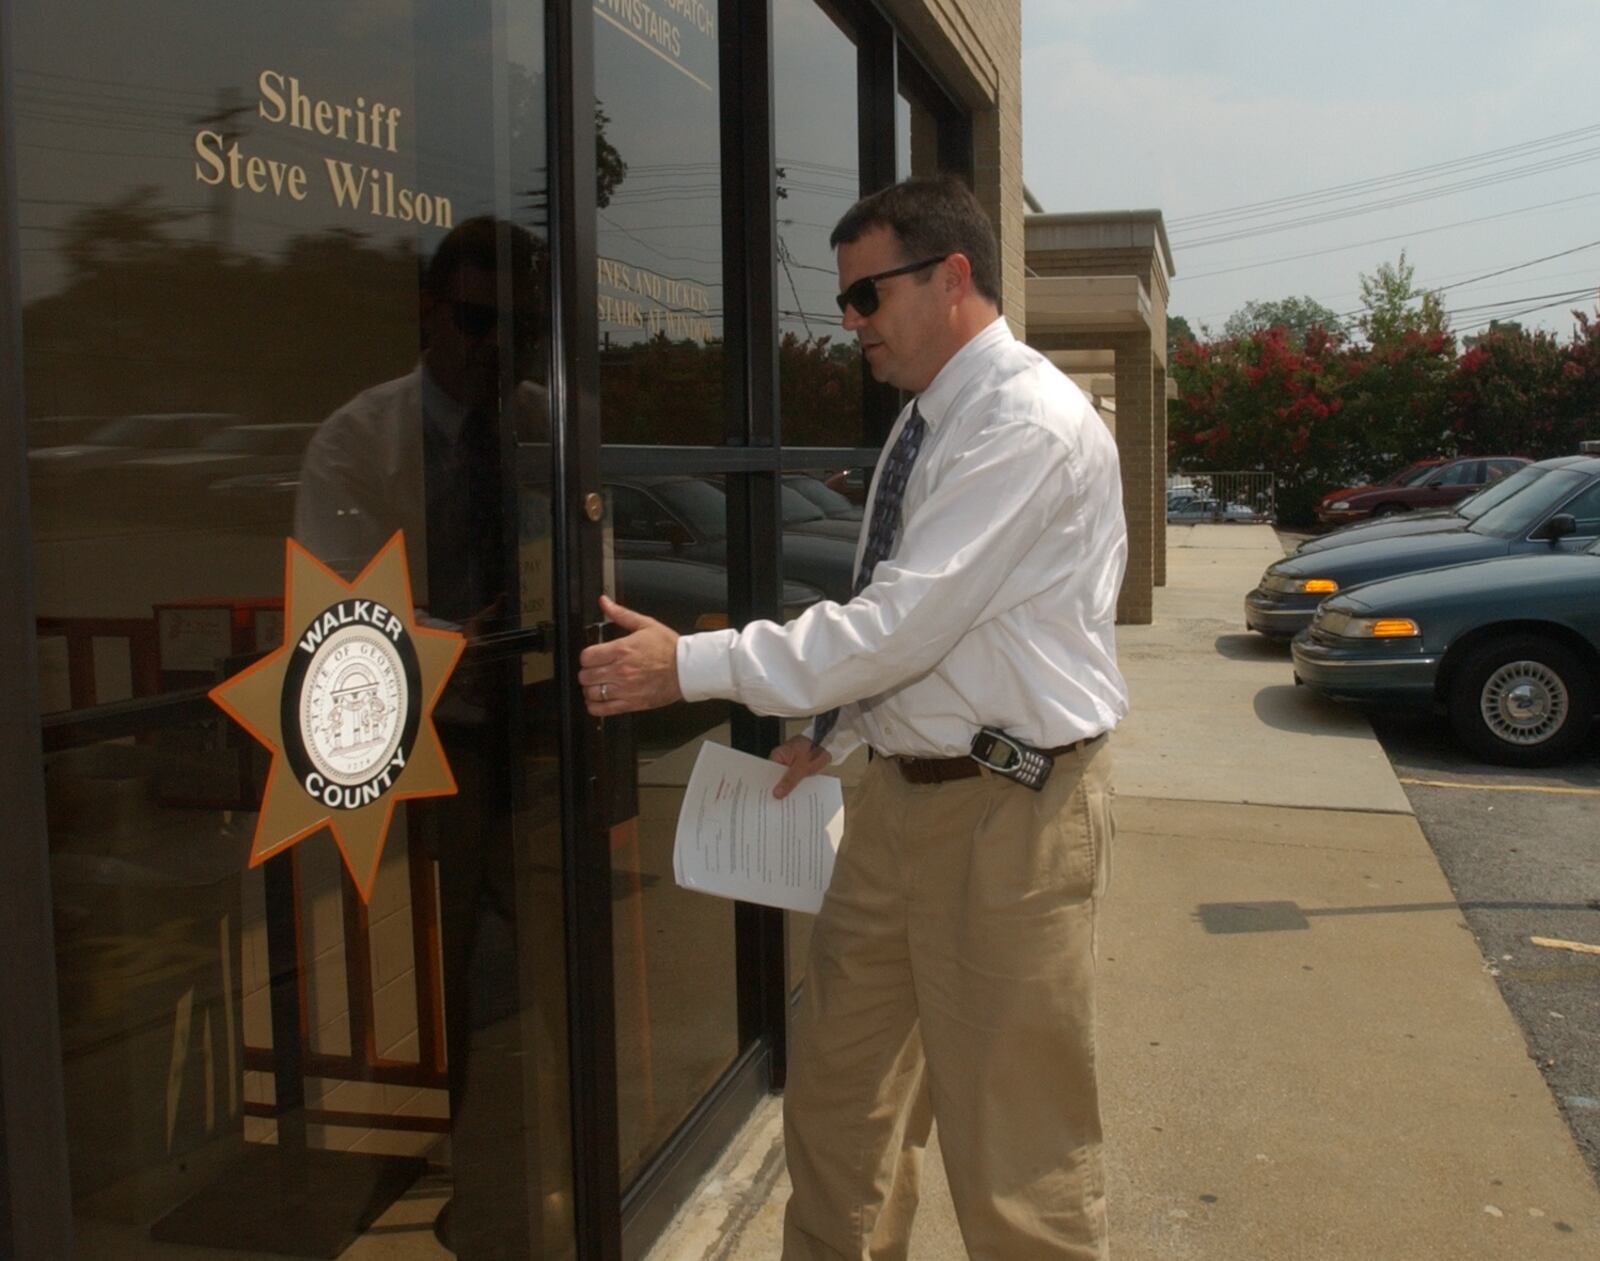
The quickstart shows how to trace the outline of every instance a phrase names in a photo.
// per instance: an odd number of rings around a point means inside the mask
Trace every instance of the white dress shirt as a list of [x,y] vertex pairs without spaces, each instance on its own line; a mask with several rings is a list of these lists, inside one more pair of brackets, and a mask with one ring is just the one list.
[[[1042,355],[1014,338],[1000,317],[961,348],[915,401],[928,428],[906,488],[897,542],[862,593],[847,604],[820,602],[786,625],[770,622],[682,637],[676,650],[679,681],[686,700],[736,699],[760,714],[805,717],[843,705],[841,719],[824,744],[837,762],[864,741],[885,755],[956,756],[967,753],[978,727],[992,726],[1037,747],[1054,747],[1111,730],[1128,712],[1127,688],[1115,662],[1114,617],[1127,551],[1117,452],[1112,436],[1081,391]],[[910,413],[908,406],[884,445],[887,452]],[[877,477],[863,518],[870,523]]]

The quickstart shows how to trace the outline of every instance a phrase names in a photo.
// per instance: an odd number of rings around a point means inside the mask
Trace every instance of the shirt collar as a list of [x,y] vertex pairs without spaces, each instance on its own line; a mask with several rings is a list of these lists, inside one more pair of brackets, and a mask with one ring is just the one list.
[[1012,338],[1009,327],[1003,315],[998,317],[972,337],[945,363],[933,380],[915,399],[915,405],[930,429],[937,427],[956,399],[973,378],[990,350]]

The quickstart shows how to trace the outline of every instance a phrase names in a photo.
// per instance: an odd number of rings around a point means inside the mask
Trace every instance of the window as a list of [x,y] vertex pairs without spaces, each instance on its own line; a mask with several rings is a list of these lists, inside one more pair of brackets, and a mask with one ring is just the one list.
[[1483,461],[1465,460],[1453,463],[1442,469],[1432,484],[1452,487],[1482,485],[1486,479],[1483,475]]
[[[413,1230],[426,1241],[445,1202],[461,1255],[565,1256],[573,1243],[558,752],[547,653],[506,644],[551,615],[548,416],[545,409],[545,10],[537,0],[497,8],[401,0],[367,6],[219,1],[184,8],[18,0],[7,67],[14,63],[26,393],[50,439],[28,453],[63,1084],[77,1255],[87,1261],[210,1254],[336,1255],[344,1228],[405,1194],[405,1225],[379,1221],[379,1252]],[[369,884],[357,883],[317,814],[260,839],[284,847],[252,867],[270,753],[206,700],[207,689],[284,647],[286,536],[350,581],[396,529],[405,532],[413,601],[474,640],[432,712],[456,793],[394,802]],[[300,692],[304,725],[336,753],[410,738],[373,729],[420,698],[392,682],[383,692],[355,664],[321,695]],[[249,1214],[244,1200],[290,1174],[310,1183],[314,1212]]]
[[1600,534],[1600,482],[1589,487],[1560,508],[1559,511],[1573,516],[1577,524],[1575,536],[1590,537]]
[[787,446],[859,446],[862,442],[862,362],[854,337],[843,332],[835,299],[838,288],[836,262],[827,240],[839,218],[860,197],[859,123],[857,97],[857,44],[842,15],[833,6],[812,0],[774,0],[774,148],[777,184],[779,367],[783,444]]

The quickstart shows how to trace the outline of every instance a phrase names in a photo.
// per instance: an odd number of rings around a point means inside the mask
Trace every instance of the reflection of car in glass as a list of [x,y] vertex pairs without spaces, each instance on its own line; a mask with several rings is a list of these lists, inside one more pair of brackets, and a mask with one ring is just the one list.
[[36,478],[72,475],[91,469],[100,469],[150,452],[199,447],[212,434],[240,423],[241,416],[220,413],[168,413],[123,416],[98,428],[81,441],[60,446],[35,448],[28,452],[30,475]]
[[853,513],[855,517],[838,517],[830,515],[812,499],[792,485],[789,478],[785,476],[780,487],[780,509],[782,516],[782,529],[786,532],[816,535],[848,541],[853,545],[859,536],[861,528],[860,509],[852,505],[820,483],[815,483],[818,489],[841,501],[848,512]]
[[[673,557],[725,567],[727,563],[727,497],[719,487],[704,478],[688,476],[644,476],[608,481],[616,549],[619,557]],[[845,602],[851,597],[854,541],[785,530],[780,539],[785,576],[820,590],[830,599]]]
[[1224,522],[1255,522],[1260,519],[1257,513],[1247,505],[1232,502],[1225,503],[1213,498],[1189,497],[1174,503],[1168,502],[1167,521],[1174,524]]
[[[619,600],[682,633],[726,628],[729,624],[728,571],[721,566],[669,557],[631,557],[624,555],[617,557]],[[824,596],[818,589],[787,579],[782,588],[782,619],[788,621]]]
[[782,476],[784,485],[809,500],[827,516],[834,519],[861,522],[864,509],[827,485],[824,481],[809,474],[786,473]]
[[853,468],[838,472],[825,479],[824,484],[854,505],[864,505],[870,484],[871,469]]
[[27,448],[31,450],[38,448],[65,446],[84,441],[89,435],[106,424],[110,417],[101,416],[51,416],[30,418],[26,424]]
[[1365,518],[1447,506],[1529,463],[1525,458],[1511,456],[1453,458],[1433,467],[1413,466],[1385,484],[1341,490],[1325,496],[1316,509],[1317,518],[1325,525],[1338,525]]
[[296,470],[317,427],[316,423],[235,425],[218,431],[205,438],[198,447],[136,456],[121,461],[117,467],[120,476],[128,479],[131,490],[160,495],[197,491],[226,476],[277,473]]
[[1310,554],[1353,543],[1418,534],[1436,533],[1463,529],[1479,516],[1539,478],[1547,469],[1564,467],[1582,460],[1583,456],[1564,456],[1527,465],[1493,482],[1449,507],[1367,518],[1335,529],[1326,534],[1304,540],[1295,551],[1297,555]]
[[1292,649],[1297,679],[1334,699],[1415,705],[1446,713],[1458,738],[1481,759],[1524,767],[1558,761],[1574,752],[1591,728],[1600,691],[1600,543],[1583,552],[1504,558],[1416,573],[1360,586],[1324,601],[1310,627],[1295,638]]
[[1266,635],[1287,638],[1308,626],[1321,600],[1358,584],[1439,567],[1508,556],[1543,555],[1553,551],[1580,551],[1600,535],[1600,459],[1585,456],[1560,468],[1547,469],[1541,477],[1481,515],[1463,530],[1360,542],[1305,556],[1295,555],[1268,566],[1258,587],[1245,597],[1246,625]]

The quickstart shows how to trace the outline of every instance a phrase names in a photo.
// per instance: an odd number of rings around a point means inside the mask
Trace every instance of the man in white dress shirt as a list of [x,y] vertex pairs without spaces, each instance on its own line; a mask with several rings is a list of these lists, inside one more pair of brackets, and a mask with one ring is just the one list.
[[[785,1220],[785,1259],[905,1258],[922,1152],[935,1118],[964,1242],[975,1258],[1104,1258],[1107,1254],[1094,1041],[1094,925],[1113,833],[1107,734],[1127,712],[1127,690],[1115,663],[1113,617],[1127,552],[1116,445],[1085,396],[1041,355],[1016,340],[998,311],[998,262],[993,230],[972,194],[956,180],[911,180],[861,200],[834,229],[844,328],[855,334],[874,377],[913,395],[890,434],[868,504],[855,599],[819,603],[794,620],[685,636],[607,600],[603,611],[630,634],[582,653],[580,679],[591,714],[607,716],[684,700],[734,699],[765,715],[816,716],[811,730],[772,751],[788,768],[777,795],[865,743],[874,757],[847,803],[845,836],[814,932],[786,1086],[784,1142],[794,1189]],[[1038,791],[982,766],[968,754],[983,727],[1054,756],[1053,772]]]

